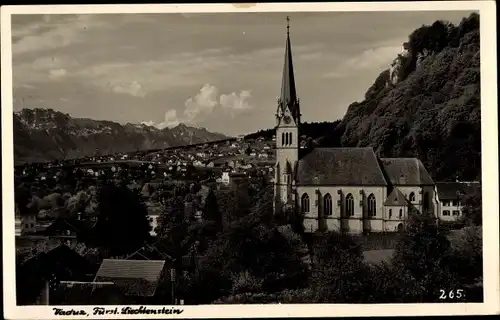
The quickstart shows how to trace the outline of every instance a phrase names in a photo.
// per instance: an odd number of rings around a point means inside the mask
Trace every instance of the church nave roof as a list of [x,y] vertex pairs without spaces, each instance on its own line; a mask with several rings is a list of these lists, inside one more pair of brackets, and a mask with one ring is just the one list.
[[416,158],[380,158],[383,169],[390,183],[394,185],[409,185],[413,186],[430,185],[435,185],[429,174],[420,160]]
[[361,186],[363,185],[386,186],[387,184],[374,152],[372,148],[315,148],[299,161],[297,173],[297,185],[346,185]]

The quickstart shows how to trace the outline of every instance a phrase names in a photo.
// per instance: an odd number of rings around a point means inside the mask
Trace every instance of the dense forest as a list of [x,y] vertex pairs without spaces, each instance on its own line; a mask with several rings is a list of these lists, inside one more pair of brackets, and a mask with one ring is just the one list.
[[481,144],[480,65],[480,43],[479,14],[473,13],[457,26],[443,21],[437,21],[429,26],[423,26],[415,31],[408,37],[409,55],[398,57],[401,68],[398,73],[398,80],[395,84],[390,81],[390,70],[384,70],[366,93],[364,101],[351,103],[342,121],[323,143],[331,146],[360,147],[372,146],[381,157],[417,157],[421,159],[435,180],[480,180]]
[[[332,122],[307,122],[301,123],[299,130],[301,136],[309,137],[313,139],[317,139],[327,135],[334,131],[336,127],[340,122],[339,120]],[[260,130],[254,133],[249,134],[245,136],[245,139],[254,139],[260,137],[270,140],[275,133],[275,129],[273,127],[272,129]]]

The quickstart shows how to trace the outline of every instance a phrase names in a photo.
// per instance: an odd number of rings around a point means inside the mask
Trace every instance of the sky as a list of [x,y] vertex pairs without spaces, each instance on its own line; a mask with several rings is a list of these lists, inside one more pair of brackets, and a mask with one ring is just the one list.
[[[115,121],[121,123],[144,123],[161,128],[174,126],[182,123],[230,135],[243,134],[274,127],[275,123],[276,101],[280,92],[286,35],[286,13],[233,13],[199,14],[163,13],[159,14],[33,15],[12,15],[12,37],[14,112],[26,108],[50,108],[78,117]],[[307,122],[318,121],[332,121],[342,118],[351,103],[361,100],[378,75],[394,60],[411,32],[424,24],[431,24],[437,20],[445,20],[456,24],[470,12],[416,12],[356,12],[290,13],[290,32],[297,90],[301,103],[302,120]]]

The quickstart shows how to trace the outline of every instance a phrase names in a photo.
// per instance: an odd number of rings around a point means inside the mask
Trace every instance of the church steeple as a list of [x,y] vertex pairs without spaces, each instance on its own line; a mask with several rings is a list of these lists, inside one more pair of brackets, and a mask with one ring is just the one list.
[[295,202],[293,190],[295,169],[299,159],[299,139],[300,113],[299,102],[296,91],[293,66],[290,36],[289,33],[289,17],[287,17],[287,34],[285,54],[285,59],[283,69],[281,94],[278,103],[278,108],[276,116],[276,157],[274,202],[275,213],[281,212],[284,206],[292,205]]
[[289,31],[290,27],[289,23],[290,19],[287,15],[287,37],[286,42],[285,55],[282,78],[282,82],[281,93],[280,98],[278,102],[278,114],[283,113],[286,109],[288,107],[297,125],[300,121],[300,111],[299,100],[297,96],[296,88],[295,84],[293,64],[291,44]]

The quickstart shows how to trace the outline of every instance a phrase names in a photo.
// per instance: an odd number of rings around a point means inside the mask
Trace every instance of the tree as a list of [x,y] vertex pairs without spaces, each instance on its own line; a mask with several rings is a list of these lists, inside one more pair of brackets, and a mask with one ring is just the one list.
[[158,218],[157,225],[155,231],[163,246],[169,248],[170,254],[172,254],[176,260],[180,262],[185,251],[183,243],[187,235],[187,231],[190,223],[186,220],[184,202],[178,190],[177,195],[170,198],[166,203],[163,211]]
[[463,214],[461,218],[467,225],[471,225],[482,226],[482,203],[481,186],[479,185],[472,188],[472,192],[464,197],[463,201]]
[[214,222],[218,230],[222,230],[223,224],[223,219],[220,211],[218,205],[217,198],[213,190],[211,188],[205,200],[205,204],[203,210],[203,218]]
[[69,217],[76,218],[79,213],[83,213],[92,200],[92,198],[90,194],[82,190],[78,192],[73,196],[66,200],[66,204],[65,205],[68,212]]
[[151,228],[148,216],[148,211],[139,194],[126,187],[108,184],[102,187],[98,193],[98,207],[99,215],[96,229],[98,242],[101,247],[108,249],[111,255],[125,255],[137,250],[150,240],[150,233]]
[[238,219],[239,218],[247,216],[250,212],[251,204],[251,199],[249,193],[249,187],[247,183],[244,183],[239,185],[232,185],[227,189],[219,190],[216,195],[218,208],[224,225],[225,226]]
[[414,302],[421,301],[432,302],[438,300],[440,288],[454,288],[457,280],[455,276],[450,270],[445,257],[450,247],[450,244],[445,231],[440,230],[431,216],[420,215],[416,214],[410,214],[405,227],[405,232],[396,246],[394,255],[391,262],[393,267],[392,272],[403,277],[416,288],[412,296]]
[[[193,298],[193,303],[210,303],[219,298],[247,290],[271,292],[279,291],[290,287],[295,288],[304,284],[307,276],[307,267],[302,260],[301,247],[296,238],[291,237],[279,231],[273,220],[272,209],[272,194],[263,191],[254,205],[250,207],[249,214],[237,217],[229,212],[227,213],[233,217],[218,234],[211,234],[214,239],[207,245],[206,250],[200,258],[197,265],[199,266],[195,275],[191,278],[187,295]],[[236,204],[238,201],[237,194],[247,197],[244,193],[234,192]],[[199,232],[205,229],[197,229],[193,226],[191,232]],[[239,210],[239,206],[234,206],[235,210]]]
[[473,284],[483,275],[483,251],[482,226],[469,226],[462,229],[451,232],[449,237],[450,243],[450,249],[447,256],[450,269],[460,277],[461,283],[466,284]]
[[315,293],[314,297],[314,301],[318,303],[350,303],[366,301],[371,291],[369,289],[371,282],[371,274],[368,266],[364,264],[361,248],[351,237],[334,232],[315,233],[312,240],[313,256],[312,287]]

